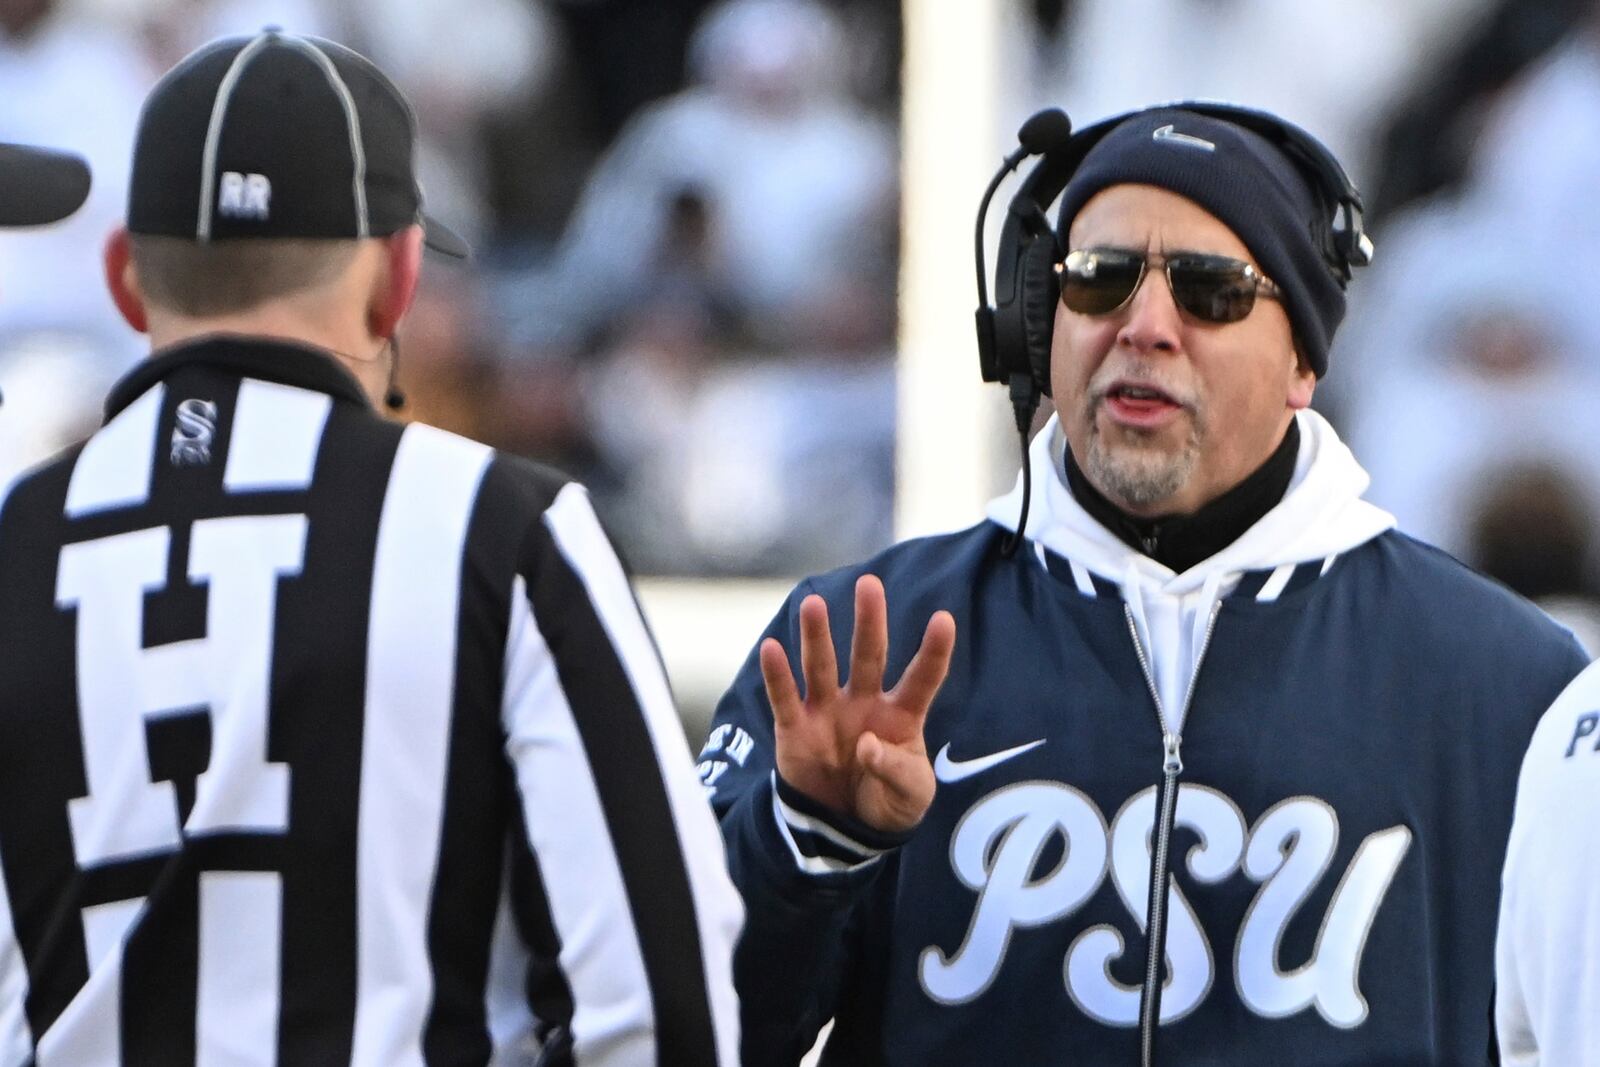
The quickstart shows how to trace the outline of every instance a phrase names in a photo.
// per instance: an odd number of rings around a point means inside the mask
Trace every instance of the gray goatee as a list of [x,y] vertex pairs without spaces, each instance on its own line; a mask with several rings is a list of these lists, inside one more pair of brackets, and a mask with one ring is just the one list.
[[1135,431],[1124,431],[1124,440],[1106,441],[1094,416],[1095,402],[1090,403],[1088,448],[1082,464],[1085,475],[1110,500],[1126,508],[1144,510],[1171,498],[1187,483],[1197,464],[1204,431],[1197,414],[1191,409],[1191,428],[1188,438],[1176,452],[1167,451]]

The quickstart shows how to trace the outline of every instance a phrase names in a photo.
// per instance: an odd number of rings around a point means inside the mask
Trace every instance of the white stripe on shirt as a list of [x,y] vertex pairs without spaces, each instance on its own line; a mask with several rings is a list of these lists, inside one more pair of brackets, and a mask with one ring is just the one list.
[[154,460],[155,440],[166,388],[157,384],[118,414],[87,442],[74,464],[65,501],[65,514],[70,518],[78,518],[104,510],[143,504],[149,496]]
[[455,680],[456,643],[462,550],[481,479],[492,455],[486,447],[422,425],[412,425],[401,439],[387,488],[376,547],[369,618],[367,690],[362,741],[357,850],[357,996],[351,1062],[392,1067],[421,1067],[421,1037],[434,997],[428,943],[428,923],[442,827]]
[[241,382],[235,407],[223,485],[228,492],[244,492],[305,489],[310,486],[332,400],[328,394],[248,378]]
[[1293,577],[1299,564],[1290,563],[1276,567],[1255,597],[1258,602],[1273,602],[1277,600]]
[[282,901],[283,879],[276,871],[204,871],[199,874],[196,1015],[195,1019],[196,1067],[275,1067],[278,1062],[281,983]]
[[524,578],[514,580],[506,654],[504,724],[530,845],[538,861],[552,921],[560,941],[560,964],[573,998],[574,1057],[577,1062],[654,1063],[654,1013],[643,956],[634,924],[622,919],[631,909],[596,782],[552,653],[533,615]]
[[694,900],[707,989],[707,1002],[714,1021],[718,1061],[731,1067],[739,1062],[738,1006],[732,983],[732,952],[743,923],[743,905],[727,873],[723,841],[713,813],[705,798],[659,656],[642,618],[625,573],[580,484],[570,483],[561,490],[544,517],[560,550],[581,579],[625,669],[645,717],[677,827]]
[[491,936],[488,974],[485,990],[485,1015],[496,1058],[491,1062],[516,1062],[517,1053],[527,1046],[538,1022],[529,1005],[526,984],[531,954],[518,929],[511,900],[511,865],[508,860],[502,873],[502,886]]
[[90,977],[39,1040],[37,1067],[110,1067],[121,1063],[121,991],[126,938],[144,912],[147,898],[137,897],[84,908],[82,916]]
[[0,867],[0,1063],[10,1067],[19,1067],[27,1062],[33,1051],[33,1040],[26,1012],[26,998],[29,986],[25,961],[14,929],[4,870]]

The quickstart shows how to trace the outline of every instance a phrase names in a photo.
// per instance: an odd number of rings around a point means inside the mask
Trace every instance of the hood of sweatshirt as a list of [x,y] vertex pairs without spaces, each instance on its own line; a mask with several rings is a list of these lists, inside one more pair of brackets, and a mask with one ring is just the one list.
[[[1025,533],[1036,554],[1042,549],[1067,559],[1077,575],[1079,568],[1119,586],[1149,660],[1164,724],[1169,733],[1179,732],[1217,607],[1247,572],[1279,571],[1322,560],[1324,574],[1336,556],[1368,541],[1396,525],[1393,516],[1361,498],[1371,480],[1329,423],[1313,410],[1297,412],[1301,441],[1294,474],[1283,499],[1234,542],[1212,556],[1179,573],[1132,548],[1093,518],[1070,493],[1062,466],[1066,439],[1055,415],[1031,442],[1029,453],[1034,493]],[[1022,500],[1021,474],[1011,491],[989,503],[987,517],[1009,530],[1015,530]]]
[[[1122,584],[1132,565],[1153,588],[1176,594],[1198,589],[1211,579],[1322,559],[1353,549],[1395,525],[1393,516],[1361,498],[1371,479],[1321,414],[1308,410],[1297,413],[1301,442],[1294,474],[1282,500],[1229,547],[1178,574],[1121,541],[1088,513],[1070,493],[1062,466],[1066,441],[1057,416],[1053,416],[1032,441],[1029,451],[1034,495],[1025,532],[1027,538],[1109,580]],[[1020,474],[1012,490],[989,503],[987,517],[1009,530],[1014,530],[1021,507],[1022,481]]]

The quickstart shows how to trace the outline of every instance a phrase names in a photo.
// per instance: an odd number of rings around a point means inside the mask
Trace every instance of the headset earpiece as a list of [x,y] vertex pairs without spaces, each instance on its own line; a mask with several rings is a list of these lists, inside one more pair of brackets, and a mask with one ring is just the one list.
[[1021,257],[1019,285],[1021,330],[1029,369],[1036,387],[1043,395],[1050,395],[1050,363],[1054,318],[1060,295],[1060,280],[1055,268],[1061,257],[1060,244],[1052,230],[1033,238],[1024,248]]

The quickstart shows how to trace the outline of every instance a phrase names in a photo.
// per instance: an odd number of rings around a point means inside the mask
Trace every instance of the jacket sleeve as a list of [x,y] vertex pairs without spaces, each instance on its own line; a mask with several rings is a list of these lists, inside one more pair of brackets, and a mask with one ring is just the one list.
[[[735,955],[734,976],[740,999],[743,1061],[746,1067],[793,1067],[811,1049],[821,1028],[834,1014],[840,992],[856,963],[849,929],[853,912],[871,890],[887,854],[910,835],[885,835],[818,807],[778,778],[775,768],[773,721],[758,660],[759,641],[719,704],[698,769],[722,825],[731,873],[746,905],[746,925]],[[811,588],[804,583],[791,596],[761,638],[776,637],[788,651],[792,670],[799,674],[798,607]],[[835,642],[849,636],[836,626]]]
[[742,917],[713,814],[704,799],[662,666],[625,574],[581,487],[565,486],[526,537],[511,598],[502,712],[507,755],[512,765],[525,843],[538,877],[525,879],[516,908],[553,933],[560,976],[569,995],[570,1022],[557,1028],[560,1045],[570,1041],[570,1062],[617,1067],[659,1063],[696,1067],[735,1067],[738,1062],[737,1004],[732,985],[732,953]]
[[1496,952],[1496,1025],[1502,1062],[1509,1067],[1534,1067],[1575,1062],[1600,1047],[1600,1027],[1593,1007],[1600,994],[1600,967],[1591,948],[1600,944],[1600,900],[1594,889],[1600,878],[1600,849],[1592,844],[1591,820],[1600,808],[1600,664],[1580,675],[1551,706],[1538,725],[1521,766],[1513,824],[1505,857]]

